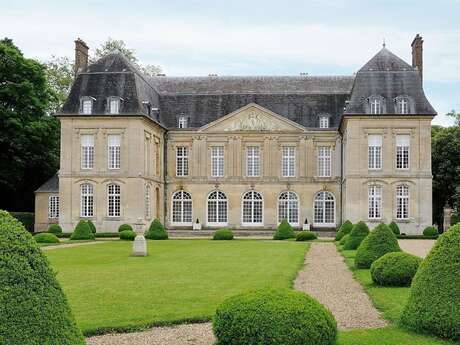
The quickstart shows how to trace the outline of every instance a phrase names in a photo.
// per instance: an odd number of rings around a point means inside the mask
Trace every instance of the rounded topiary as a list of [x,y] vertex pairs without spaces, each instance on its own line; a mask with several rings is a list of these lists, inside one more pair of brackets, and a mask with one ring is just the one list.
[[44,233],[39,233],[35,235],[34,236],[35,241],[38,243],[58,243],[60,242],[58,238],[54,234],[50,233],[48,233],[42,232]]
[[223,228],[216,231],[213,236],[213,240],[232,240],[234,239],[234,235],[232,231],[228,229]]
[[168,234],[166,230],[159,220],[155,219],[151,224],[149,228],[145,233],[145,237],[146,239],[159,240],[164,240],[168,239]]
[[91,240],[95,238],[93,233],[90,228],[87,222],[83,220],[80,220],[70,238],[70,240]]
[[460,281],[459,277],[460,267],[460,224],[456,224],[439,237],[436,243],[420,266],[413,280],[408,301],[401,315],[401,322],[404,327],[418,331],[432,334],[457,341],[460,341]]
[[119,235],[120,240],[124,240],[133,241],[137,235],[136,234],[134,231],[130,230],[124,230],[120,232]]
[[340,245],[344,246],[344,245],[349,238],[350,236],[350,234],[346,234],[348,235],[343,236],[341,240],[339,242]]
[[93,234],[95,234],[97,231],[96,227],[92,221],[90,220],[87,221],[87,222],[90,229]]
[[313,298],[304,293],[291,290],[284,289],[280,290],[263,290],[247,292],[227,299],[217,308],[213,321],[213,329],[219,344],[224,345],[242,344],[249,345],[255,344],[274,345],[295,345],[299,344],[308,345],[331,345],[336,343],[337,327],[336,322],[330,311]]
[[339,230],[336,235],[335,239],[336,241],[340,241],[344,236],[350,233],[353,227],[353,224],[348,220],[347,220],[340,226]]
[[127,224],[123,224],[119,226],[118,231],[119,232],[121,232],[127,230],[133,231],[133,229],[131,225]]
[[47,232],[50,233],[57,235],[62,234],[63,232],[61,227],[57,224],[51,224],[48,228]]
[[387,253],[401,251],[396,236],[388,226],[382,223],[381,223],[372,231],[364,239],[358,248],[354,262],[356,268],[370,268],[372,263],[379,258]]
[[415,274],[422,260],[421,258],[414,255],[403,252],[392,252],[384,255],[372,263],[370,271],[372,279],[376,284],[384,286],[406,286],[410,285]]
[[283,219],[281,223],[278,226],[273,238],[275,240],[282,240],[291,238],[295,238],[295,234],[293,229],[292,227],[286,219]]
[[392,221],[389,225],[389,227],[394,234],[396,235],[400,235],[400,231],[399,226],[395,223],[397,222]]
[[350,236],[344,244],[344,249],[347,250],[353,250],[357,249],[366,236],[369,234],[369,229],[365,222],[361,221],[356,224],[353,227],[352,231],[350,232]]
[[70,345],[85,345],[85,340],[77,326],[73,317],[66,298],[45,256],[34,239],[24,228],[22,224],[11,216],[5,211],[0,211],[0,330],[0,344],[18,345],[31,344]]
[[300,231],[296,236],[296,241],[306,241],[313,240],[317,239],[317,235],[314,232],[310,231]]
[[439,235],[438,230],[437,228],[430,226],[431,227],[426,227],[423,231],[423,235],[425,236],[434,237]]

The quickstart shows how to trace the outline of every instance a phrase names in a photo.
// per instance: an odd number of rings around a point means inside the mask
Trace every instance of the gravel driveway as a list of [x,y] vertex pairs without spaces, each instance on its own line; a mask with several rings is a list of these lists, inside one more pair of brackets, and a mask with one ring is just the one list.
[[406,240],[402,239],[404,240],[399,239],[398,242],[402,250],[417,256],[424,257],[427,255],[435,243],[437,241],[433,240]]

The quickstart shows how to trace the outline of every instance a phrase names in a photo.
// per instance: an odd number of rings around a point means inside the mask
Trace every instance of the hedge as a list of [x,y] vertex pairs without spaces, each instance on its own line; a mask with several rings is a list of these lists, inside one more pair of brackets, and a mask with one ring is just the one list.
[[339,241],[346,235],[350,233],[353,228],[353,224],[348,220],[347,220],[340,226],[339,230],[336,235],[335,240],[335,241]]
[[416,273],[419,266],[422,261],[420,257],[404,252],[394,252],[392,253],[387,253],[372,263],[370,271],[372,279],[376,284],[383,286],[407,286],[411,284],[412,280]]
[[400,235],[400,231],[399,226],[395,223],[397,222],[392,221],[389,225],[389,227],[395,235]]
[[156,220],[153,220],[149,228],[145,233],[145,237],[146,239],[157,240],[164,240],[168,239],[168,234],[166,230],[162,224],[161,223],[159,219],[154,219]]
[[35,214],[32,212],[12,212],[9,214],[21,222],[28,232],[33,233],[34,231],[35,218]]
[[58,243],[60,242],[57,236],[51,233],[41,232],[43,233],[38,233],[35,235],[34,236],[35,241],[38,243]]
[[296,345],[300,344],[307,345],[331,345],[336,343],[337,331],[336,321],[330,311],[313,298],[302,292],[284,289],[276,290],[268,289],[266,290],[252,291],[231,297],[223,302],[217,309],[213,321],[213,329],[219,345],[254,345],[258,344],[271,345]]
[[354,225],[352,230],[349,235],[351,235],[350,236],[344,244],[344,245],[343,249],[348,250],[353,250],[357,249],[366,236],[369,234],[369,229],[367,225],[362,221],[361,221]]
[[278,226],[273,238],[275,240],[282,240],[291,238],[295,238],[295,234],[293,229],[292,227],[286,219],[283,219],[281,223]]
[[430,236],[432,237],[437,236],[439,235],[438,230],[437,228],[430,226],[431,227],[426,227],[423,231],[423,235],[426,236]]
[[350,234],[346,234],[348,235],[343,236],[341,240],[339,242],[340,245],[343,246],[344,246],[346,242],[347,242],[350,237]]
[[47,232],[56,235],[62,234],[62,228],[57,224],[51,224],[48,228]]
[[124,230],[120,232],[119,235],[120,240],[123,240],[134,241],[135,237],[137,236],[135,232],[131,230]]
[[96,227],[92,221],[90,220],[87,221],[87,222],[90,229],[93,234],[95,234],[97,231]]
[[76,325],[66,298],[47,259],[30,233],[26,231],[22,224],[11,216],[5,211],[0,211],[0,340],[0,344],[16,345],[33,344],[62,345],[85,345],[85,339]]
[[80,220],[70,238],[70,240],[91,240],[95,238],[94,234],[91,230],[86,220]]
[[296,241],[308,241],[317,239],[317,235],[314,232],[310,231],[300,231],[296,236]]
[[121,232],[127,230],[133,231],[133,229],[131,225],[127,224],[123,224],[119,226],[118,231],[119,232]]
[[234,235],[232,231],[228,229],[224,228],[216,231],[213,236],[213,240],[232,240],[234,239]]

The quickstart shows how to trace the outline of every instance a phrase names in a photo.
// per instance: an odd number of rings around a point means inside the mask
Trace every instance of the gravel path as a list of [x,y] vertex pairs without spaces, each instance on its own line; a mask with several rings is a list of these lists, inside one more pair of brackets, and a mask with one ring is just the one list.
[[56,245],[48,246],[41,247],[42,252],[43,251],[59,249],[64,248],[75,247],[88,245],[92,245],[104,243],[108,243],[108,241],[95,241],[93,242],[88,242],[68,243]]
[[339,329],[370,328],[387,326],[387,323],[382,318],[380,314],[374,306],[360,284],[353,278],[352,273],[346,265],[343,258],[336,248],[335,244],[331,243],[313,243],[305,258],[305,266],[299,273],[295,281],[295,289],[303,291],[315,298],[331,310],[337,321]]
[[437,241],[433,240],[409,240],[405,239],[407,240],[398,240],[400,246],[403,251],[410,253],[417,256],[424,257],[427,255],[435,243]]

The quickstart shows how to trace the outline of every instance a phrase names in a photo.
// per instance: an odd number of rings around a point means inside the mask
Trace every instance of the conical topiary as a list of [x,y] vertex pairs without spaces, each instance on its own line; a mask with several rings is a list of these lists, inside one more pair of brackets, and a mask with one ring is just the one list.
[[76,325],[66,298],[46,258],[31,235],[26,231],[20,222],[16,220],[5,211],[0,211],[0,344],[17,345],[31,344],[66,345],[81,345],[85,344],[84,338]]
[[295,238],[295,234],[293,229],[292,227],[286,219],[283,219],[281,223],[278,226],[273,238],[275,240],[282,240],[291,238]]
[[164,240],[168,239],[168,234],[166,230],[162,224],[159,219],[154,219],[149,228],[146,232],[145,234],[145,238],[155,240]]
[[87,222],[83,220],[80,220],[70,238],[70,240],[91,240],[95,238],[93,233],[90,228]]
[[350,233],[353,227],[353,224],[348,220],[346,220],[341,226],[338,231],[335,238],[335,241],[339,241],[346,235]]
[[361,221],[354,225],[352,230],[349,235],[351,236],[348,239],[344,244],[344,245],[343,249],[348,250],[353,250],[357,249],[366,236],[369,234],[369,229],[367,225],[362,221]]
[[348,235],[343,236],[341,240],[339,242],[340,245],[344,246],[344,245],[349,238],[350,236],[350,234],[346,234]]
[[87,221],[87,222],[90,229],[93,234],[95,234],[97,232],[96,227],[92,221],[90,220]]
[[456,341],[460,341],[460,280],[459,276],[460,268],[460,224],[453,226],[445,233],[439,237],[435,245],[420,266],[412,282],[408,301],[401,315],[401,324],[406,328],[435,335]]
[[387,225],[381,223],[373,230],[369,234],[362,242],[358,248],[355,259],[355,266],[358,268],[370,268],[373,262],[382,256],[388,253],[401,251],[396,236]]
[[393,221],[389,224],[389,227],[394,234],[396,235],[400,235],[400,230],[398,225]]

